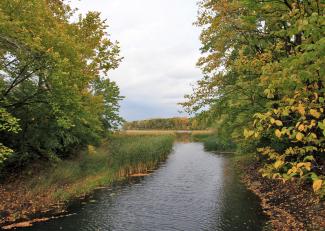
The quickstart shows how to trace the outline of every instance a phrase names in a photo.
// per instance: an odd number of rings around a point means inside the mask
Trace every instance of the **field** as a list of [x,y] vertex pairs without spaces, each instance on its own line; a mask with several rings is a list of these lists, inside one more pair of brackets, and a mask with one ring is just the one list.
[[211,134],[212,132],[212,130],[181,130],[179,131],[175,130],[124,130],[126,131],[121,131],[121,134],[134,135],[163,135],[161,134],[170,135],[174,135],[178,133],[189,133],[193,135],[198,134]]

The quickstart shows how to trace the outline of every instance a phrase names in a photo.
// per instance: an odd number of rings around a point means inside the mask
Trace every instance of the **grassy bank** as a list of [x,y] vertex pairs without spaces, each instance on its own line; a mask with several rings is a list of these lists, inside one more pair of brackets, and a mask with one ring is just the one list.
[[210,151],[233,151],[235,150],[235,146],[231,141],[227,140],[223,140],[221,139],[216,135],[210,132],[211,133],[193,133],[192,136],[192,140],[196,142],[203,142],[205,150]]
[[138,136],[116,135],[110,138],[97,148],[90,146],[73,160],[67,160],[58,162],[55,166],[47,167],[39,167],[28,170],[26,174],[13,181],[0,185],[0,200],[5,202],[0,205],[0,211],[5,211],[4,216],[1,216],[0,224],[13,222],[16,220],[27,219],[29,215],[38,212],[43,212],[54,207],[61,208],[59,205],[74,198],[82,196],[99,187],[108,185],[114,182],[122,180],[133,174],[141,173],[145,173],[157,167],[159,163],[165,159],[172,149],[174,137],[169,135],[154,136],[148,135]]
[[[259,161],[254,153],[247,153],[235,152],[227,156],[232,170],[236,172],[248,189],[258,196],[261,207],[268,220],[263,230],[297,230],[301,231],[306,230],[321,231],[325,230],[325,201],[320,199],[315,193],[313,193],[305,182],[297,180],[292,180],[285,183],[281,180],[276,180],[263,177],[259,171],[262,167],[263,163]],[[196,141],[202,141],[207,149],[211,148],[212,151],[216,151],[221,146],[215,145],[210,145],[215,138],[208,136],[196,136]]]
[[[43,191],[50,187],[59,188],[54,195],[54,199],[59,200],[68,200],[72,197],[74,197],[89,193],[92,190],[97,187],[109,184],[115,181],[120,180],[132,174],[141,173],[146,173],[148,170],[156,168],[159,162],[165,159],[172,148],[173,138],[170,136],[133,136],[120,135],[116,136],[112,136],[109,140],[104,142],[100,147],[96,148],[90,146],[87,151],[83,151],[77,160],[68,161],[64,161],[58,164],[52,172],[47,172],[39,178],[35,179],[30,183],[36,187],[31,187],[35,191]],[[60,187],[67,185],[69,187]]]

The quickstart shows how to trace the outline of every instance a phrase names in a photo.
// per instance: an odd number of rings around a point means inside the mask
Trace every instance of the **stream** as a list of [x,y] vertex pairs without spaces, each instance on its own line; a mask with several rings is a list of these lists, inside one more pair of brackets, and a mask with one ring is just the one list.
[[72,215],[35,224],[31,227],[19,230],[45,231],[60,230],[79,230],[83,231],[120,230],[158,231],[169,230],[181,231],[217,230],[224,231],[261,230],[266,220],[262,213],[257,197],[246,189],[230,166],[227,155],[216,154],[204,151],[202,143],[176,143],[173,151],[168,158],[158,169],[148,176],[138,178],[129,183],[99,190],[94,193],[87,203],[78,205],[71,209]]

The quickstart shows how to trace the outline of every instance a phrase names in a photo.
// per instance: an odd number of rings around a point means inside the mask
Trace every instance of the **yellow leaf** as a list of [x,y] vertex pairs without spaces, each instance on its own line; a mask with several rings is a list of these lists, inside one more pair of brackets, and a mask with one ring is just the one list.
[[305,163],[302,162],[297,164],[297,168],[302,168],[300,167],[304,166]]
[[93,145],[89,145],[87,146],[88,152],[89,155],[93,155],[96,154],[96,150],[94,146]]
[[298,132],[296,135],[296,139],[300,141],[302,140],[304,136],[303,135],[302,133]]
[[303,167],[307,170],[310,171],[311,169],[311,162],[301,162],[297,164],[297,168],[299,168]]
[[280,130],[278,129],[275,130],[275,134],[279,139],[281,136],[282,135]]
[[305,169],[309,171],[311,170],[311,162],[306,162],[305,165]]
[[299,173],[300,177],[302,177],[304,173],[299,167]]
[[251,137],[254,133],[255,132],[250,130],[244,129],[244,137],[247,138]]
[[272,175],[272,179],[277,179],[281,178],[281,175],[279,173],[275,173]]
[[278,160],[274,163],[274,167],[277,169],[281,167],[284,163],[282,160]]
[[311,128],[312,127],[316,126],[316,121],[314,120],[313,119],[310,123]]
[[303,105],[301,104],[299,104],[297,108],[298,112],[302,115],[306,114],[305,113],[305,109]]
[[293,173],[296,173],[297,171],[297,169],[294,165],[292,168],[288,170],[287,174],[289,174],[289,175]]
[[294,151],[292,147],[290,147],[286,149],[285,152],[287,155],[294,154]]
[[316,110],[314,109],[310,109],[310,114],[316,118],[319,118],[320,117],[320,113]]
[[305,127],[302,123],[300,126],[299,124],[298,130],[300,131],[304,131]]
[[270,174],[265,173],[264,174],[263,172],[262,177],[266,177]]
[[276,120],[275,123],[277,126],[283,126],[283,125],[282,121],[278,120]]
[[314,192],[315,192],[319,190],[321,188],[322,184],[322,180],[321,179],[317,179],[319,180],[315,180],[313,183],[313,187],[312,185]]

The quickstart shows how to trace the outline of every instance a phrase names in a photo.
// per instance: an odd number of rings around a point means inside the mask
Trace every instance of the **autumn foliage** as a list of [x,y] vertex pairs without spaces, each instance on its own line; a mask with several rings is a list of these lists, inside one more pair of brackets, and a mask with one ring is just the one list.
[[198,62],[205,76],[199,83],[193,94],[187,96],[187,102],[182,103],[189,112],[201,112],[205,110],[206,117],[213,121],[213,126],[217,128],[217,135],[223,137],[228,137],[236,143],[241,152],[255,152],[264,163],[264,167],[260,170],[263,176],[286,181],[293,179],[303,179],[312,186],[313,190],[321,195],[325,195],[325,124],[324,107],[325,58],[324,2],[319,0],[311,1],[285,0],[272,0],[268,1],[248,0],[243,1],[235,0],[230,1],[218,0],[201,0],[199,16],[196,24],[202,28],[201,39],[203,45],[201,49],[204,55]]
[[197,118],[177,117],[173,117],[175,118],[161,118],[142,120],[127,122],[126,121],[123,125],[123,129],[128,130],[191,130],[204,129],[205,127]]
[[84,145],[98,143],[107,130],[115,127],[122,121],[118,114],[120,96],[118,86],[108,78],[108,71],[117,68],[121,60],[118,44],[110,40],[107,31],[108,25],[97,12],[89,12],[85,15],[78,17],[70,6],[63,1],[31,0],[0,0],[0,171],[3,166],[23,165],[33,160],[38,159],[54,160],[66,157]]

